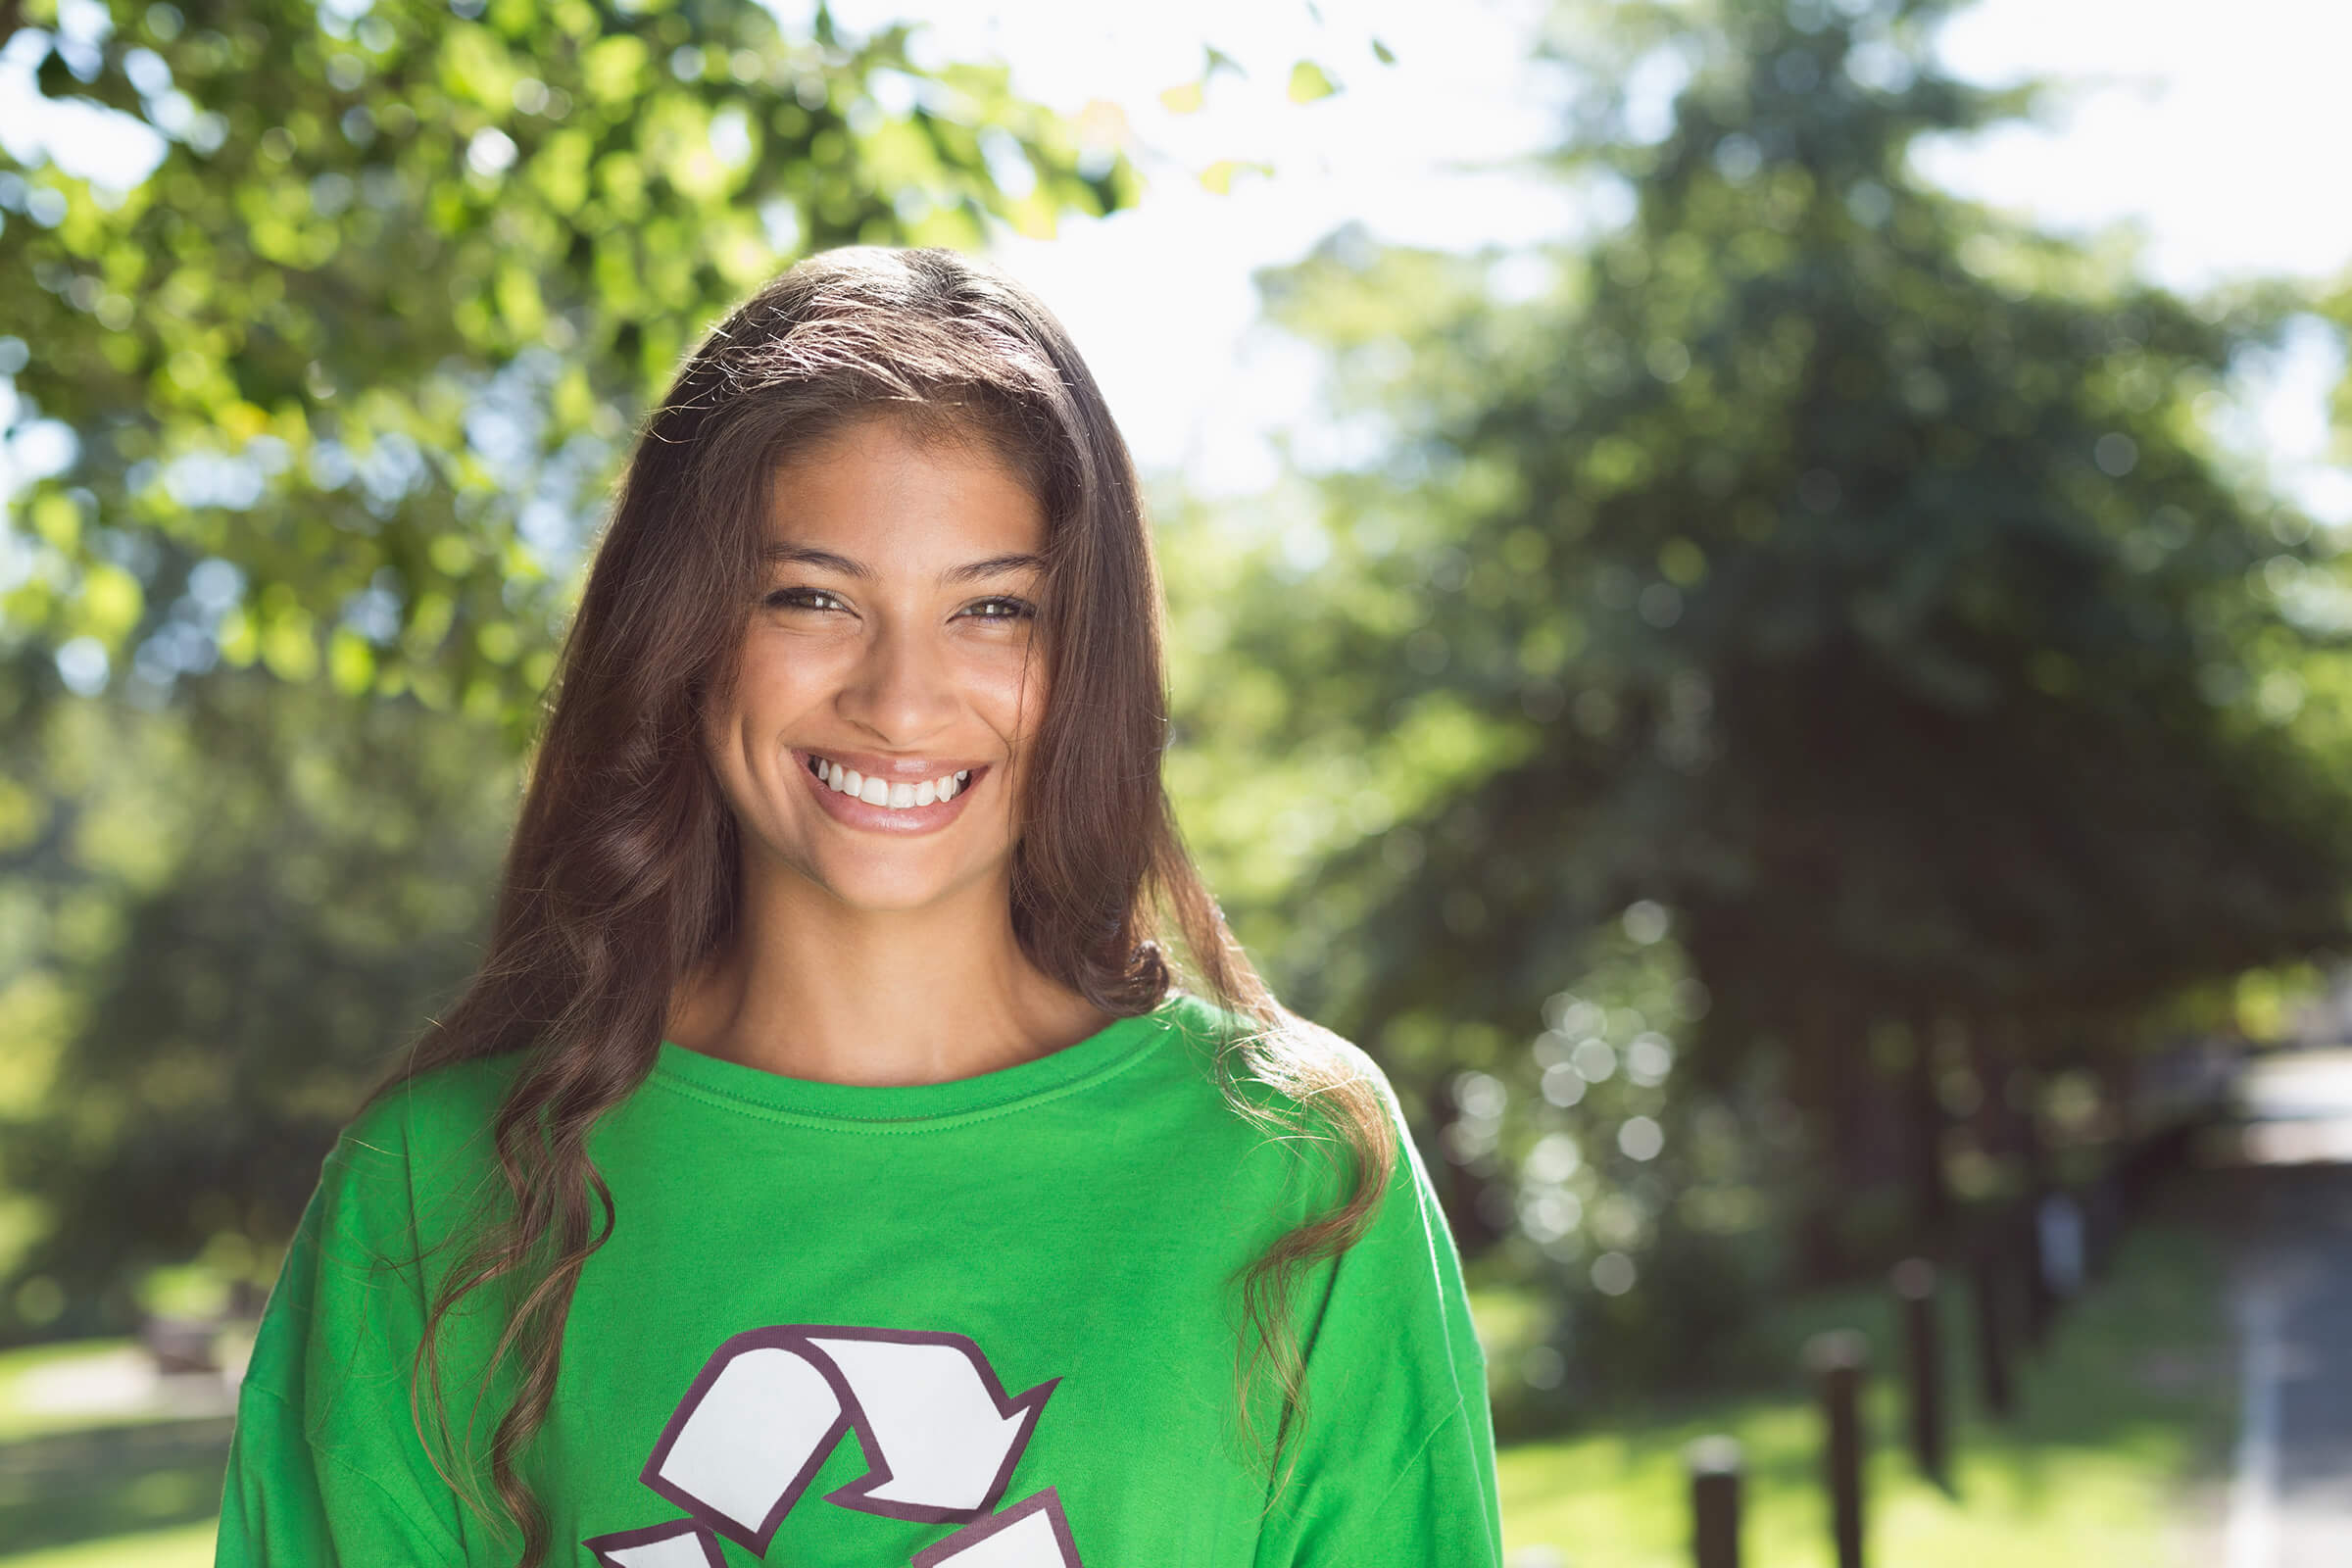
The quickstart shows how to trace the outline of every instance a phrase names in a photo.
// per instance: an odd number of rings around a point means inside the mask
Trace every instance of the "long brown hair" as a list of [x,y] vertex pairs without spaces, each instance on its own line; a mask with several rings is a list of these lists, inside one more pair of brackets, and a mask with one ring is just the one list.
[[[863,416],[899,417],[920,439],[976,439],[1035,488],[1049,521],[1040,626],[1049,683],[1011,873],[1013,930],[1037,968],[1116,1017],[1146,1013],[1185,982],[1242,1023],[1214,1052],[1217,1082],[1237,1112],[1352,1175],[1347,1198],[1235,1272],[1243,1308],[1234,1371],[1241,1431],[1264,1458],[1249,1407],[1257,1376],[1269,1367],[1280,1391],[1274,1468],[1305,1411],[1303,1370],[1289,1319],[1294,1288],[1307,1267],[1355,1244],[1388,1187],[1398,1153],[1379,1088],[1360,1051],[1284,1008],[1252,967],[1183,848],[1161,781],[1168,727],[1160,585],[1133,464],[1098,386],[1058,322],[1023,286],[954,251],[849,247],[805,259],[762,288],[703,340],[639,436],[563,647],[502,878],[486,958],[453,1006],[425,1029],[368,1102],[440,1065],[498,1055],[516,1061],[492,1128],[504,1188],[481,1205],[466,1250],[435,1291],[414,1364],[415,1389],[432,1399],[441,1447],[450,1446],[438,1352],[443,1324],[460,1299],[496,1282],[508,1312],[489,1364],[513,1374],[516,1391],[491,1437],[489,1470],[508,1523],[522,1530],[521,1568],[544,1563],[551,1527],[516,1461],[549,1413],[575,1282],[616,1222],[612,1194],[585,1149],[592,1127],[649,1075],[678,987],[731,937],[738,900],[738,830],[701,747],[699,714],[726,697],[755,596],[768,482],[779,462]],[[483,1520],[468,1421],[468,1454],[441,1472]],[[1180,971],[1163,942],[1172,926],[1191,959]]]

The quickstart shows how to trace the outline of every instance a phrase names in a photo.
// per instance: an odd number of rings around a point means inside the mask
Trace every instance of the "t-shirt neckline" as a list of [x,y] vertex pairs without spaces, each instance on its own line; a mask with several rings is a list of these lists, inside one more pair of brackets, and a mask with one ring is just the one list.
[[1092,1036],[1024,1062],[960,1079],[919,1085],[855,1085],[795,1078],[691,1050],[664,1038],[660,1042],[653,1076],[676,1086],[723,1097],[736,1102],[795,1116],[858,1123],[930,1121],[983,1111],[1001,1111],[1058,1093],[1100,1072],[1113,1068],[1159,1038],[1188,994],[1174,990],[1152,1011],[1117,1019]]

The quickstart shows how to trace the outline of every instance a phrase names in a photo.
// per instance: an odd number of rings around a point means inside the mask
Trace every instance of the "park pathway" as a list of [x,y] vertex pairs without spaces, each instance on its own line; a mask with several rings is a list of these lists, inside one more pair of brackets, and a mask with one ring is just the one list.
[[2239,1238],[2230,1273],[2230,1298],[2238,1344],[2239,1426],[2221,1568],[2352,1568],[2352,1050],[2298,1052],[2254,1065],[2239,1085],[2250,1167],[2241,1172],[2244,1211],[2231,1217]]

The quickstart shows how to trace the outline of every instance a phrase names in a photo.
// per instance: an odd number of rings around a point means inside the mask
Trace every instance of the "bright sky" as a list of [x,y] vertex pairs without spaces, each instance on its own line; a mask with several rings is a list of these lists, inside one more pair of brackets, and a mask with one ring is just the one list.
[[[1280,334],[1257,330],[1253,269],[1295,261],[1338,225],[1358,220],[1382,239],[1447,247],[1533,243],[1570,228],[1577,215],[1558,189],[1503,166],[1551,139],[1556,95],[1527,59],[1540,0],[1464,0],[1448,7],[1388,0],[1331,0],[1318,23],[1301,0],[1208,0],[1183,7],[1102,6],[1087,0],[1028,0],[931,24],[934,46],[947,56],[998,53],[1010,64],[1016,89],[1067,111],[1103,98],[1125,111],[1150,188],[1140,206],[1102,220],[1066,221],[1054,241],[1003,240],[998,258],[1056,309],[1095,368],[1145,468],[1177,469],[1192,488],[1214,495],[1259,491],[1278,473],[1266,433],[1295,423],[1316,399],[1316,358]],[[1200,75],[1206,43],[1236,59],[1245,74],[1217,73],[1198,113],[1171,114],[1157,95]],[[1288,99],[1292,67],[1303,57],[1322,65],[1342,90],[1304,106]],[[1202,189],[1194,172],[1228,157],[1272,165],[1272,177],[1240,176],[1223,196]],[[835,8],[845,21],[891,14],[895,0],[858,0]],[[1372,50],[1375,37],[1396,57],[1385,66]]]
[[[2047,128],[2006,127],[1918,159],[1922,172],[1965,194],[2031,213],[2047,227],[2082,231],[2117,221],[2138,225],[2145,237],[2143,264],[2157,280],[2184,289],[2264,271],[2320,279],[2352,277],[2352,208],[2343,158],[2352,126],[2342,75],[2352,53],[2352,4],[2328,0],[1982,0],[1949,23],[1939,41],[1947,67],[1976,80],[2006,83],[2034,74],[2082,83],[2068,107]],[[2333,334],[2317,329],[2292,334],[2284,357],[2249,380],[2252,397],[2239,438],[2262,453],[2276,480],[2322,522],[2352,526],[2352,452],[2331,448],[2326,401],[2345,368]]]
[[[1542,6],[1529,0],[1481,0],[1446,8],[1380,0],[1327,0],[1319,26],[1302,1],[1212,0],[1187,8],[1106,8],[1082,0],[1005,0],[983,18],[931,24],[941,47],[1002,55],[1019,88],[1068,111],[1104,97],[1128,110],[1153,188],[1135,211],[1069,223],[1054,242],[1007,241],[1000,255],[1062,314],[1098,371],[1145,466],[1177,468],[1192,487],[1214,495],[1256,491],[1277,471],[1265,436],[1312,411],[1315,362],[1254,322],[1251,270],[1297,260],[1317,237],[1353,219],[1388,240],[1461,247],[1527,244],[1572,227],[1579,216],[1543,180],[1494,168],[1548,143],[1555,123],[1553,86],[1524,63]],[[2347,140],[2341,64],[2352,57],[2352,5],[2295,0],[2233,0],[2224,14],[2206,0],[1981,0],[1946,26],[1938,45],[1948,68],[1987,84],[2040,74],[2078,83],[2054,122],[1924,151],[1922,171],[1955,189],[2073,231],[2133,221],[2145,232],[2144,264],[2158,279],[2189,289],[2256,271],[2327,276],[2352,269],[2352,212],[2338,157]],[[2328,333],[2307,332],[2252,381],[2243,433],[2280,481],[2324,520],[2352,524],[2352,471],[2327,464],[2326,395],[2343,368]],[[1224,76],[1200,115],[1177,118],[1156,104],[1159,89],[1197,74],[1204,38],[1244,63],[1247,80]],[[1266,159],[1276,173],[1215,198],[1187,179],[1185,171],[1235,154]],[[1286,101],[1288,69],[1303,54],[1332,64],[1344,91],[1303,108]],[[881,15],[892,0],[861,0],[843,15]],[[1375,65],[1367,37],[1389,44],[1397,64]]]
[[[1252,270],[1298,260],[1321,235],[1353,219],[1384,239],[1450,247],[1518,246],[1575,230],[1581,218],[1561,192],[1505,165],[1548,142],[1555,121],[1555,88],[1526,58],[1543,0],[1199,0],[1185,7],[1104,6],[1094,0],[933,4],[918,46],[937,58],[1006,59],[1017,90],[1073,113],[1100,99],[1124,110],[1151,186],[1140,207],[1102,220],[1066,220],[1054,241],[1004,240],[998,254],[1060,313],[1102,378],[1141,462],[1211,496],[1255,492],[1277,473],[1269,432],[1312,424],[1317,366],[1311,354],[1256,322]],[[1922,154],[1923,171],[1955,188],[2072,230],[2128,220],[2142,228],[2145,264],[2158,278],[2188,288],[2258,270],[2324,276],[2352,268],[2352,212],[2337,153],[2347,140],[2340,68],[2352,55],[2352,4],[2323,0],[1981,0],[1945,28],[1940,47],[1953,69],[1985,82],[2037,74],[2084,80],[2068,113],[2043,128],[2019,127]],[[2326,520],[2352,524],[2352,471],[2327,464],[2324,396],[2342,368],[2329,336],[2309,332],[2259,381],[2243,428],[2277,477]],[[49,125],[29,115],[17,70],[0,57],[0,143],[22,154],[43,140],[84,162],[123,159],[126,144],[81,114]],[[1206,43],[1234,57],[1245,74],[1219,73],[1200,112],[1178,116],[1159,104],[1161,90],[1199,77]],[[1324,65],[1342,91],[1301,107],[1287,99],[1291,67],[1303,56]],[[1242,175],[1224,196],[1201,189],[1193,172],[1221,158],[1266,161],[1271,176]],[[907,14],[920,0],[835,0],[835,16],[855,29]],[[1396,58],[1380,64],[1374,37]]]

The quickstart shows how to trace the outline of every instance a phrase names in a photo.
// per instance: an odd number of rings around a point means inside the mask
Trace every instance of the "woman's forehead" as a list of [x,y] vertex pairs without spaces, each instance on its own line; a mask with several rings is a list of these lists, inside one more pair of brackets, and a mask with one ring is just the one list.
[[887,421],[867,421],[777,466],[772,473],[763,532],[768,545],[786,550],[816,551],[861,560],[868,555],[924,562],[950,554],[961,561],[992,555],[1043,553],[1045,528],[1044,510],[1026,482],[980,443],[917,439]]

